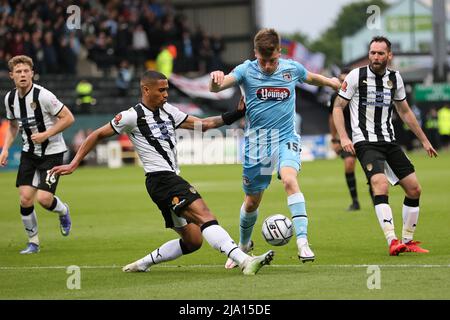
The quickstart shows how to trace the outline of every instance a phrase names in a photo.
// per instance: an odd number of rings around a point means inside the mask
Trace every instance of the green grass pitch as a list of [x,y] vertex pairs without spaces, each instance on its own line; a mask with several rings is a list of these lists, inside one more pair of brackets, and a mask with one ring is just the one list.
[[[14,186],[16,172],[0,173],[1,202],[0,207],[0,299],[284,299],[288,300],[323,299],[450,299],[450,154],[443,151],[437,159],[429,159],[421,152],[410,154],[422,186],[421,212],[415,238],[422,241],[429,254],[403,254],[395,258],[388,255],[387,246],[370,201],[361,168],[357,167],[357,181],[362,210],[358,212],[345,212],[350,202],[343,171],[343,162],[339,159],[304,163],[299,178],[301,189],[305,195],[309,222],[309,238],[317,260],[310,264],[302,264],[298,261],[295,240],[282,247],[272,247],[277,252],[272,265],[264,268],[255,277],[244,277],[238,269],[224,270],[225,257],[215,251],[205,242],[200,250],[170,263],[152,267],[150,272],[138,274],[126,274],[121,271],[122,266],[143,256],[166,241],[177,237],[173,231],[164,228],[162,216],[145,191],[143,169],[138,167],[125,167],[120,169],[92,168],[81,168],[71,176],[63,177],[58,187],[58,195],[70,205],[73,223],[72,234],[66,238],[60,236],[57,216],[37,206],[41,251],[38,255],[21,256],[18,252],[25,247],[26,237],[20,218],[17,190]],[[196,187],[220,222],[237,242],[238,239],[238,216],[243,197],[241,186],[241,167],[237,165],[182,166],[182,176]],[[263,241],[260,230],[263,218],[274,213],[281,213],[290,217],[283,188],[279,180],[273,179],[260,208],[260,216],[254,230],[255,253],[259,254],[271,248]],[[397,235],[401,237],[403,191],[398,187],[390,189],[390,203],[393,209]],[[80,266],[81,289],[71,290],[67,286],[68,277],[67,267],[73,265]],[[367,265],[377,265],[380,269],[380,289],[368,289]]]

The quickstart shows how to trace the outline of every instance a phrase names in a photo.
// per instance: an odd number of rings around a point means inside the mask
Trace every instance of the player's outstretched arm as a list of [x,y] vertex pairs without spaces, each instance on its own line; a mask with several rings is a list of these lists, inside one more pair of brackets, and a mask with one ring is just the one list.
[[410,129],[411,129],[422,144],[424,149],[430,157],[437,157],[438,153],[434,148],[419,125],[415,116],[408,104],[405,98],[404,100],[400,101],[395,101],[394,103],[399,115],[403,122],[407,124]]
[[339,152],[342,148],[340,144],[340,141],[338,133],[336,127],[334,123],[333,116],[334,115],[330,114],[328,119],[329,127],[331,138],[332,147],[334,151],[338,154]]
[[308,72],[307,75],[305,82],[312,85],[319,86],[326,86],[330,87],[336,91],[340,89],[341,84],[338,78],[334,77],[332,78],[328,78],[319,74],[311,73],[313,72]]
[[10,125],[8,131],[6,132],[5,141],[3,146],[2,151],[0,154],[0,166],[6,166],[9,153],[9,149],[14,141],[14,140],[17,135],[19,128],[17,120],[9,120]]
[[89,134],[88,136],[79,149],[76,154],[73,160],[69,164],[53,167],[50,171],[50,175],[66,175],[70,174],[77,169],[80,163],[91,150],[102,140],[115,134],[115,132],[109,123]]
[[231,87],[236,84],[236,79],[231,75],[230,74],[226,75],[221,71],[214,71],[210,73],[210,77],[211,77],[209,85],[209,90],[212,92],[219,92],[223,90],[227,89]]
[[344,108],[348,105],[348,101],[339,96],[337,96],[334,103],[333,110],[333,116],[334,124],[338,133],[340,138],[341,144],[343,150],[350,153],[355,154],[355,150],[353,144],[346,131],[345,126],[345,122],[343,112]]
[[36,143],[42,143],[47,140],[47,139],[64,130],[73,124],[75,120],[73,115],[69,109],[65,105],[57,116],[58,120],[54,125],[43,132],[35,133],[31,135],[31,139]]
[[188,129],[193,130],[198,128],[200,131],[200,127],[203,132],[213,128],[217,128],[225,125],[229,125],[240,119],[245,116],[246,108],[245,102],[243,97],[241,97],[236,110],[226,112],[219,116],[215,116],[202,119],[193,116],[189,116],[180,126],[180,128]]

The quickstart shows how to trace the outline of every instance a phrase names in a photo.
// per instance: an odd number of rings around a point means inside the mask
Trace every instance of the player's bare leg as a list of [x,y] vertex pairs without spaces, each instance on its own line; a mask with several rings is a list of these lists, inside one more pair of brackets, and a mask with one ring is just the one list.
[[305,199],[303,194],[300,190],[297,179],[297,175],[298,171],[292,167],[285,166],[280,168],[280,176],[286,192],[288,196],[287,201],[288,206],[291,212],[294,228],[297,240],[298,254],[300,260],[304,263],[309,261],[310,262],[314,261],[315,256],[312,250],[310,249],[307,237],[308,218],[306,212]]
[[411,174],[404,178],[399,182],[405,192],[405,197],[402,210],[403,222],[402,238],[402,242],[407,246],[406,252],[412,252],[427,253],[430,251],[419,247],[420,241],[414,241],[413,238],[416,227],[418,222],[419,214],[419,201],[421,193],[421,187],[418,181],[417,177],[415,173],[411,173]]

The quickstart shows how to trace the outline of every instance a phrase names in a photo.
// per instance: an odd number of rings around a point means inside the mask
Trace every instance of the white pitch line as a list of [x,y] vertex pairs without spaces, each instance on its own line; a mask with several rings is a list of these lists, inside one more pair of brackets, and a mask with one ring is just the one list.
[[[370,266],[377,266],[381,268],[450,268],[450,264],[410,264],[385,265],[371,264],[360,264],[326,265],[310,265],[310,267],[317,268],[366,268]],[[57,269],[66,269],[70,266],[0,266],[0,270],[34,270]],[[184,265],[180,266],[176,265],[158,265],[151,268],[223,268],[223,265]],[[109,266],[76,266],[82,269],[120,269],[123,266],[111,265]],[[274,268],[302,268],[303,266],[299,264],[293,265],[273,265],[267,266]]]

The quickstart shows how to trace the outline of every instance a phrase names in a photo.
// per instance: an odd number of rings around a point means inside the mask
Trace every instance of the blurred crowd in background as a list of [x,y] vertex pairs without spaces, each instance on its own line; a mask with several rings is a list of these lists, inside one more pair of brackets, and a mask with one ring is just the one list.
[[[87,59],[93,62],[106,74],[126,60],[137,71],[142,70],[152,63],[156,63],[158,56],[167,47],[173,59],[173,71],[177,73],[197,72],[202,74],[222,67],[221,53],[224,49],[224,43],[219,35],[209,35],[199,26],[192,30],[188,27],[187,18],[183,15],[176,12],[170,1],[166,1],[162,4],[149,0],[102,1],[97,0],[64,1],[50,0],[12,1],[0,0],[0,71],[7,71],[7,62],[12,56],[24,54],[32,57],[35,64],[35,72],[39,74],[76,74],[77,59],[83,49],[87,49]],[[71,5],[77,5],[81,10],[80,29],[69,30],[66,25],[67,14],[66,9]]]

